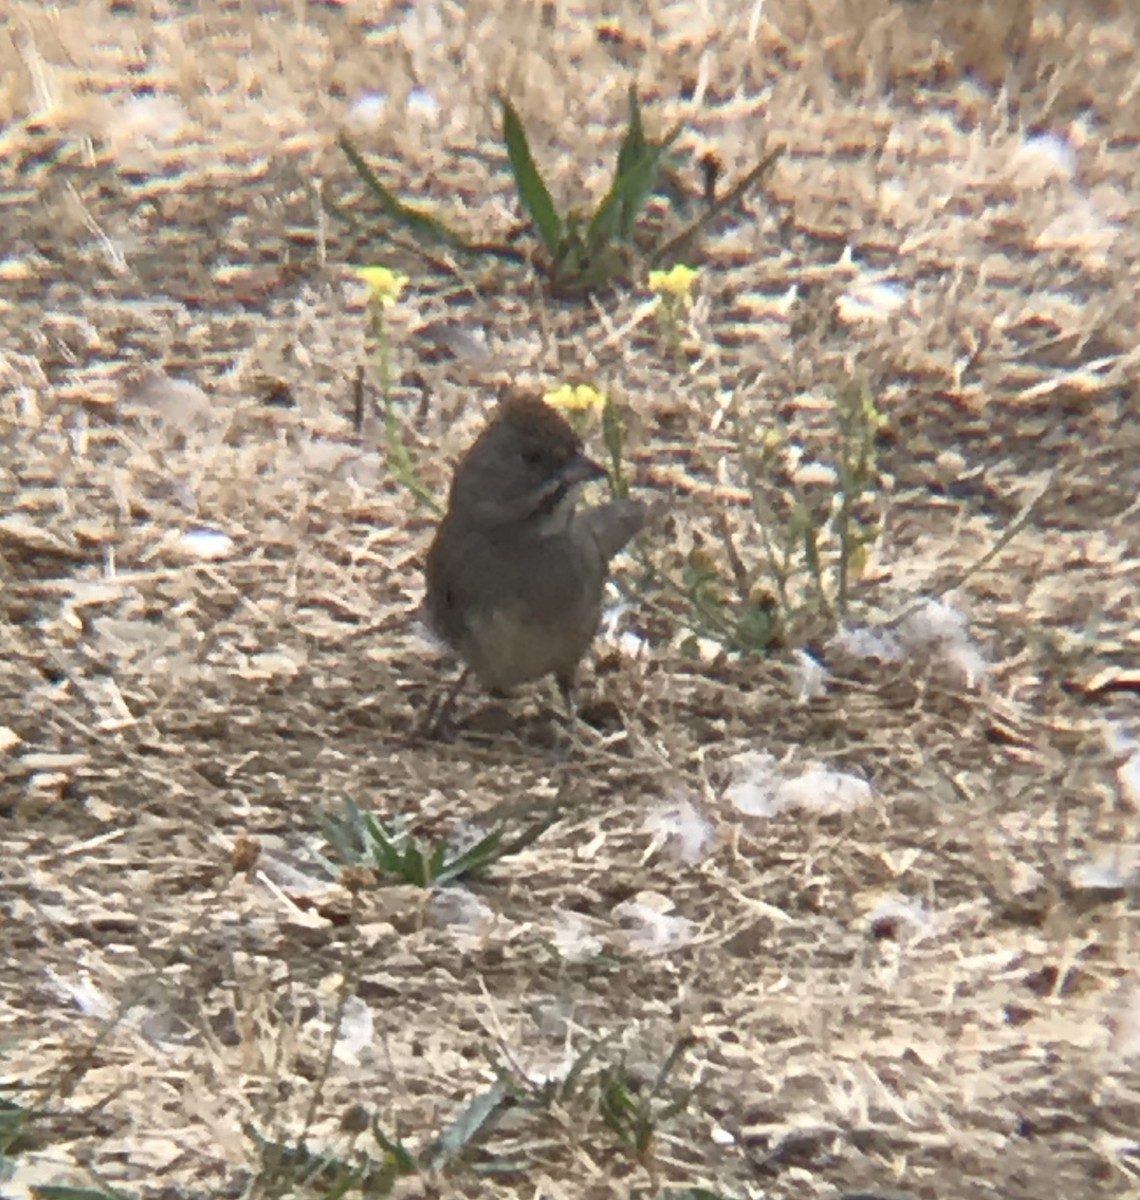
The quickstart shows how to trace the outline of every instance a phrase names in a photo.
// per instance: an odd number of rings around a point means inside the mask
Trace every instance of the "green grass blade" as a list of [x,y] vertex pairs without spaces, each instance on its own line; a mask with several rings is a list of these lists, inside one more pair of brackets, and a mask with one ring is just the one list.
[[656,1097],[662,1090],[669,1076],[680,1059],[694,1043],[692,1037],[681,1037],[674,1044],[669,1054],[660,1066],[649,1097]]
[[635,86],[629,87],[629,123],[618,154],[615,178],[621,177],[641,159],[649,147],[645,137],[640,108]]
[[[619,179],[632,169],[651,148],[646,141],[639,102],[635,86],[631,85],[629,89],[629,122],[618,153],[614,180]],[[628,203],[621,201],[616,205],[615,224],[621,238],[628,241],[631,236],[637,213]]]
[[403,857],[394,837],[373,814],[364,814],[363,820],[374,863],[378,870],[384,873],[399,875],[403,875]]
[[447,844],[441,841],[435,845],[427,862],[427,877],[424,883],[433,885],[443,882],[441,878],[444,874],[447,854]]
[[339,868],[358,864],[367,857],[368,837],[362,812],[349,796],[344,795],[344,816],[328,812],[321,815],[321,833],[337,860],[333,870],[334,876]]
[[619,410],[611,397],[607,396],[602,415],[603,443],[610,458],[610,483],[613,496],[620,498],[628,496],[629,486],[624,476],[623,467],[624,429]]
[[372,193],[382,209],[393,221],[407,229],[419,240],[437,244],[441,243],[456,249],[468,251],[470,247],[463,238],[434,217],[405,205],[380,181],[346,134],[340,133],[338,143],[360,178]]
[[43,1184],[30,1186],[30,1194],[37,1200],[130,1200],[131,1193],[90,1188]]
[[399,1174],[411,1174],[417,1172],[420,1168],[416,1158],[401,1141],[388,1138],[380,1128],[377,1118],[373,1116],[371,1127],[372,1134],[378,1145],[384,1150],[392,1165]]
[[437,885],[447,883],[466,875],[476,873],[484,869],[501,856],[499,847],[501,835],[497,830],[486,835],[467,850],[446,864],[441,865],[433,880]]
[[400,872],[405,882],[422,887],[426,887],[431,883],[430,865],[423,853],[416,845],[410,845],[405,852]]
[[547,253],[553,262],[558,258],[563,238],[563,223],[557,212],[551,195],[534,161],[524,129],[516,111],[506,97],[500,97],[503,115],[503,137],[519,196],[536,227]]
[[496,1081],[487,1089],[476,1094],[430,1147],[427,1157],[432,1167],[438,1168],[467,1149],[501,1112],[505,1104],[511,1102],[510,1089],[503,1083]]
[[559,807],[554,807],[538,820],[526,827],[513,839],[502,844],[498,851],[497,857],[502,858],[519,853],[531,845],[554,824],[561,818],[562,812]]
[[601,1038],[590,1046],[575,1059],[561,1084],[558,1094],[560,1099],[565,1101],[573,1098],[586,1071],[599,1057],[603,1049],[607,1049],[617,1037],[617,1033],[610,1033]]
[[591,252],[595,252],[616,236],[625,241],[629,241],[636,220],[655,185],[661,160],[669,147],[682,131],[683,127],[679,122],[661,142],[649,146],[614,182],[609,192],[594,214],[587,228],[585,242]]

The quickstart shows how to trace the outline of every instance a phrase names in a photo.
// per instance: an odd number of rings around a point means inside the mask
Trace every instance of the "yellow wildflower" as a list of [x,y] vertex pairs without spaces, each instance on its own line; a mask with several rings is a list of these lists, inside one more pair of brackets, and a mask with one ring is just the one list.
[[589,385],[572,385],[564,383],[555,389],[544,394],[544,401],[553,408],[570,413],[589,413],[600,412],[604,409],[606,402],[605,394]]
[[696,269],[677,263],[667,271],[654,270],[649,272],[648,281],[650,289],[658,293],[680,299],[688,299],[698,273]]
[[354,274],[369,287],[371,300],[387,307],[395,303],[408,282],[408,277],[401,272],[382,266],[368,266],[354,269]]

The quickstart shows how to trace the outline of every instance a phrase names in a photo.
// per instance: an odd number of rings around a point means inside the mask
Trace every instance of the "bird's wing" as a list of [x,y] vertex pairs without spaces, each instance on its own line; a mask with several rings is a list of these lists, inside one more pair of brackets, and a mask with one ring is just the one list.
[[576,527],[592,537],[604,562],[609,562],[644,526],[647,516],[647,506],[640,501],[622,498],[600,506],[580,510],[575,517]]

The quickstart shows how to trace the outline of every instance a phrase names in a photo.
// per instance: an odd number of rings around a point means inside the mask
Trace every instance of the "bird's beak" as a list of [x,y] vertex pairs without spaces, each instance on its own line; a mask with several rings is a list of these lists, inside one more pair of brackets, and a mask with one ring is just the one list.
[[560,484],[573,486],[604,478],[607,472],[600,464],[580,452],[566,463],[559,472]]

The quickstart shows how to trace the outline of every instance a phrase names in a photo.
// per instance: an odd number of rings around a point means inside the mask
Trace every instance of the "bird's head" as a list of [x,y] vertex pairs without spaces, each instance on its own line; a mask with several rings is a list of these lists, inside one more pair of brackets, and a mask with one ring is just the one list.
[[572,512],[578,489],[583,483],[606,476],[603,468],[584,453],[581,440],[565,419],[539,397],[511,393],[501,403],[494,417],[457,466],[451,488],[449,506],[451,513],[496,523],[531,518],[556,525]]

